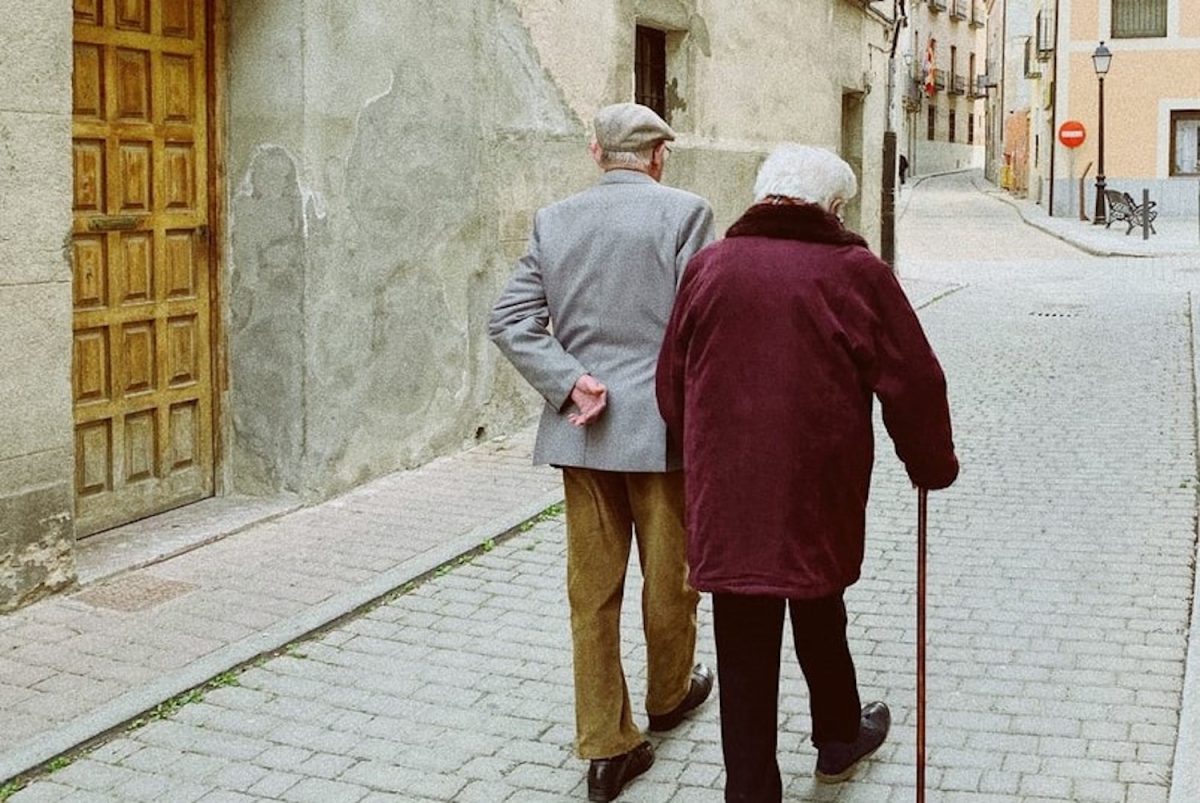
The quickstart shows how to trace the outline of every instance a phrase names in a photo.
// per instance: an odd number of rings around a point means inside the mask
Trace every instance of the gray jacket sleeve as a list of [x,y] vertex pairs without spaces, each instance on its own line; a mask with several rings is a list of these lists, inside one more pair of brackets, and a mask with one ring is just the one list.
[[706,202],[702,202],[690,211],[680,230],[677,248],[675,271],[676,288],[680,285],[686,265],[696,253],[715,239],[715,233],[712,209]]
[[556,409],[563,409],[576,382],[587,371],[560,343],[549,330],[550,317],[539,260],[539,228],[536,216],[527,254],[518,261],[513,275],[493,308],[489,321],[489,337],[524,378]]

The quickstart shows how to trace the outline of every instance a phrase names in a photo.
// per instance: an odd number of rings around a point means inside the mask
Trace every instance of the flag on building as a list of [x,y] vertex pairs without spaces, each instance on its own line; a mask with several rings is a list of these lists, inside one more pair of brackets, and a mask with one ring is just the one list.
[[936,72],[936,40],[931,37],[926,48],[923,65],[924,85],[924,90],[927,96],[932,97],[936,92],[936,86],[935,82]]

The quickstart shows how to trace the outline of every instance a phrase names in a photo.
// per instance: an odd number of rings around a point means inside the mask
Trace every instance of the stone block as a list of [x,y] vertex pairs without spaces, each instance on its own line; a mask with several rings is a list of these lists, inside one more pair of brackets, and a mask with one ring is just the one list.
[[6,78],[0,84],[0,110],[36,111],[68,115],[71,109],[72,73],[72,13],[69,4],[47,0],[36,0],[32,3],[19,0],[0,0],[0,17],[6,21],[0,39],[0,74]]
[[49,449],[67,447],[71,441],[72,423],[70,402],[71,328],[69,286],[65,284],[0,286],[0,346],[0,459],[43,452]]
[[75,579],[73,552],[72,498],[69,484],[59,483],[0,497],[0,612],[12,610],[70,585]]

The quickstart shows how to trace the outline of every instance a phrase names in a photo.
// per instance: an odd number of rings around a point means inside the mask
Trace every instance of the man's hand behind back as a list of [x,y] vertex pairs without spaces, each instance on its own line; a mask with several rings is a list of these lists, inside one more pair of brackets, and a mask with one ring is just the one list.
[[568,414],[568,419],[573,425],[582,427],[592,423],[602,414],[607,404],[607,388],[593,377],[585,373],[577,381],[570,394],[570,398],[575,407],[575,411]]

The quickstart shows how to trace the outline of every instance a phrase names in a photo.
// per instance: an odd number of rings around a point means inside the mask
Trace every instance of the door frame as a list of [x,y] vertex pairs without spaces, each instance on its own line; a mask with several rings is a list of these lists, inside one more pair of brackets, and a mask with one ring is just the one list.
[[232,485],[226,456],[230,450],[231,427],[226,403],[230,384],[226,311],[229,288],[227,275],[229,191],[227,167],[228,79],[227,61],[229,21],[229,0],[200,0],[205,3],[207,31],[206,40],[208,159],[210,310],[213,476],[213,497],[227,495]]

